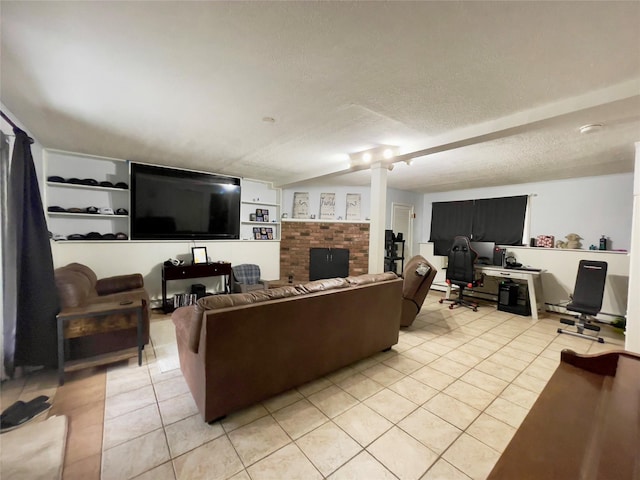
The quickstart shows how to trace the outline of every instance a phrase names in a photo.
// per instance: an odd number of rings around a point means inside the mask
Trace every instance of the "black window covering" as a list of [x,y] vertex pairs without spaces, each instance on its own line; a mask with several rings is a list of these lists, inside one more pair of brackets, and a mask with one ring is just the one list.
[[434,243],[434,251],[435,255],[447,255],[450,247],[455,236],[461,235],[471,237],[472,229],[474,202],[472,199],[467,201],[443,202],[433,202],[432,207],[431,232],[430,241]]
[[459,235],[468,237],[474,241],[484,241],[504,245],[518,245],[522,243],[525,216],[528,196],[519,196],[449,202],[433,202],[432,207],[432,213],[430,241],[434,243],[434,255],[447,255],[454,238]]
[[472,231],[473,235],[473,241],[485,241],[503,245],[522,245],[522,238],[528,196],[517,196],[515,197],[508,197],[474,200],[474,214]]

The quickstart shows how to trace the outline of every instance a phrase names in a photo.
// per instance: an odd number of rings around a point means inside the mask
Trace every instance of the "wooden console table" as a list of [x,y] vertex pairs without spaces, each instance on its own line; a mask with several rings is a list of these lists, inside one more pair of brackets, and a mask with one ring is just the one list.
[[170,305],[167,300],[167,291],[166,287],[167,281],[220,276],[225,276],[225,293],[229,293],[230,289],[230,279],[232,272],[230,263],[220,262],[215,263],[190,265],[186,266],[169,266],[163,265],[162,272],[162,301],[163,311],[166,313],[173,311],[173,305]]
[[489,480],[532,480],[599,479],[636,480],[640,472],[640,355],[629,352],[619,351],[593,355],[581,355],[569,350],[562,350],[560,364],[489,475]]
[[[142,351],[143,347],[142,332],[143,327],[142,300],[138,300],[127,303],[109,303],[66,309],[57,315],[58,370],[59,376],[59,385],[64,385],[64,371],[72,371],[122,360],[134,356],[135,349],[127,349],[72,361],[65,364],[65,356],[64,347],[66,338],[78,338],[83,334],[77,334],[65,337],[64,328],[65,322],[80,318],[90,318],[102,322],[109,322],[113,315],[123,315],[135,312],[137,316],[137,347],[138,365],[142,365]],[[123,328],[130,328],[126,324]]]

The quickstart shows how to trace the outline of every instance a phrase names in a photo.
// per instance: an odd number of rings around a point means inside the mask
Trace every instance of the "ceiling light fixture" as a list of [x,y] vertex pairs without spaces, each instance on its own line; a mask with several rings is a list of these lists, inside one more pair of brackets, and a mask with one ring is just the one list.
[[413,159],[411,158],[406,160],[405,161],[405,162],[407,166],[411,166],[413,163]]
[[592,124],[587,124],[580,127],[579,130],[580,133],[585,134],[592,133],[601,130],[603,126],[603,124],[599,123],[594,123]]
[[371,153],[369,152],[365,152],[362,156],[362,158],[365,163],[369,163],[371,161],[372,157]]
[[386,148],[383,152],[383,156],[385,159],[389,159],[393,157],[394,156],[393,152],[390,148]]

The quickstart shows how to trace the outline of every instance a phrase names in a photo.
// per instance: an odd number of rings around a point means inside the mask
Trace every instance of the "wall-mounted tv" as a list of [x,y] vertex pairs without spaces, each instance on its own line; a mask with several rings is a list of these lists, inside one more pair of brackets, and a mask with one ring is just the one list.
[[131,163],[131,240],[228,240],[239,239],[241,190],[240,179],[226,176],[136,163]]

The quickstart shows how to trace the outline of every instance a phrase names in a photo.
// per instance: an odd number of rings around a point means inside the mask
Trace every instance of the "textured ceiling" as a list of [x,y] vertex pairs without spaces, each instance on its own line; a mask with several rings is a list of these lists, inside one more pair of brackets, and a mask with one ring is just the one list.
[[[411,167],[399,162],[387,179],[392,188],[429,192],[633,171],[634,143],[640,138],[640,2],[113,2],[1,1],[0,100],[45,147],[269,180],[281,185],[310,181],[368,185],[369,171],[349,171],[348,154],[384,144],[398,145],[400,153],[422,152]],[[605,125],[600,133],[578,135],[578,126],[595,121]]]

